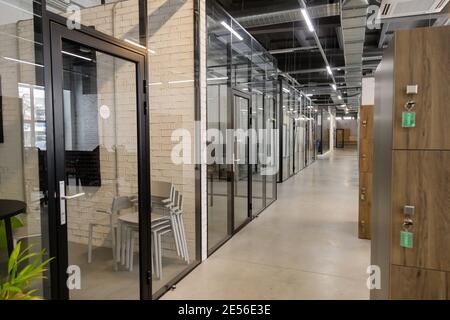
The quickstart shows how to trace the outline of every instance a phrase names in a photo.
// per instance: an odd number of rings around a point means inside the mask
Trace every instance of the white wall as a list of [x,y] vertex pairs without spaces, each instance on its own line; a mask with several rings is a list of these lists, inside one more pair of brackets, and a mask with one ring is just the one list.
[[374,76],[369,78],[363,78],[362,81],[362,100],[361,105],[374,105],[375,103],[375,80]]

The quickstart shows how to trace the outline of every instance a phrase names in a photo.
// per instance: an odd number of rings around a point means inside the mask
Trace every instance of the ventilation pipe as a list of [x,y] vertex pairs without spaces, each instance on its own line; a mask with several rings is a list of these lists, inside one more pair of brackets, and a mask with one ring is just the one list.
[[347,91],[348,98],[346,103],[354,107],[359,107],[361,98],[360,91],[362,80],[363,53],[364,47],[367,18],[367,9],[369,4],[367,0],[342,0],[341,22],[346,69],[345,78],[346,86],[352,88]]

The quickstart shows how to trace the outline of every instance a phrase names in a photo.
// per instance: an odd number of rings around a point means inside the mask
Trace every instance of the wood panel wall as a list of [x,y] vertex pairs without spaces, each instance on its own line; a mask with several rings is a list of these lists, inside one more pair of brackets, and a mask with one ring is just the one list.
[[373,106],[361,106],[360,111],[359,132],[360,136],[359,145],[359,212],[358,235],[360,239],[371,239],[371,233],[372,195],[373,156]]

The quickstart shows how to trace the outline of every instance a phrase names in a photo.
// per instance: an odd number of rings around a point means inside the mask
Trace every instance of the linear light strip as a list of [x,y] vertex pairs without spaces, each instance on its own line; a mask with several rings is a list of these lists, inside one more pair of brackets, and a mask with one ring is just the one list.
[[170,81],[167,83],[171,84],[175,84],[186,83],[190,83],[195,81],[193,80],[177,80],[175,81]]
[[28,14],[33,15],[40,18],[42,16],[35,13],[29,11],[25,9],[12,4],[4,1],[2,0],[0,0],[0,4],[1,3],[5,5],[18,10],[24,12]]
[[328,64],[326,67],[328,73],[331,75],[333,74],[330,66]]
[[311,20],[306,9],[301,9],[301,12],[304,18],[310,32],[314,32],[315,30]]
[[38,64],[27,61],[13,58],[7,57],[2,57],[6,60],[12,61],[15,62],[24,64],[31,65],[43,68],[45,66]]
[[129,39],[125,39],[124,41],[128,43],[143,49],[145,50],[149,50],[147,51],[152,54],[156,54],[156,52],[155,51],[148,48],[143,45],[140,44],[136,42]]
[[90,62],[93,61],[92,59],[79,55],[69,52],[62,50],[61,52],[64,54],[78,58],[85,60]]
[[224,21],[222,21],[221,24],[234,35],[241,41],[243,40],[243,37],[238,33],[230,26]]

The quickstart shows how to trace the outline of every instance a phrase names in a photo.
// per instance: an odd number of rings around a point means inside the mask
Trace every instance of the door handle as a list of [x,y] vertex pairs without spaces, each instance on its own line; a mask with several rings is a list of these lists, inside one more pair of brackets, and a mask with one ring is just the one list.
[[66,223],[66,200],[71,200],[85,195],[85,193],[80,193],[70,196],[66,196],[65,191],[65,181],[63,180],[59,182],[59,192],[60,200],[59,198],[60,206],[60,225],[65,225]]
[[79,193],[71,196],[67,196],[63,195],[62,194],[61,199],[66,200],[70,200],[75,199],[81,197],[85,195],[84,191],[83,193]]

